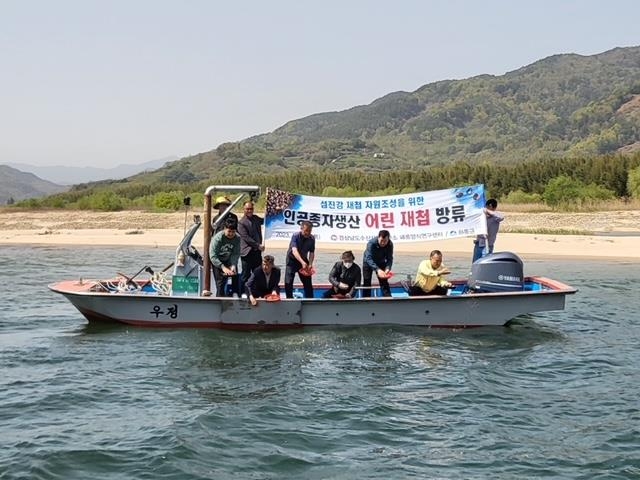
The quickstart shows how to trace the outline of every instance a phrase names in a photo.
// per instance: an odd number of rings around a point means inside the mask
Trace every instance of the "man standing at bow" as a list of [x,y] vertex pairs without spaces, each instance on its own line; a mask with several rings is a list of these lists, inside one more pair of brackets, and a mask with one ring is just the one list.
[[501,223],[505,218],[503,214],[497,211],[498,201],[492,198],[487,201],[483,210],[486,217],[487,225],[487,235],[478,235],[474,241],[474,246],[472,263],[485,255],[493,253],[494,249],[494,246]]

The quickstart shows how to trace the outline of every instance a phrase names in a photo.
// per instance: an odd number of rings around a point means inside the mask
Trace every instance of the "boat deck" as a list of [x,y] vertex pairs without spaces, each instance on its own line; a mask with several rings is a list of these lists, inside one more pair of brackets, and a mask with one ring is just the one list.
[[[67,281],[60,282],[55,285],[55,290],[73,293],[91,292],[96,293],[102,292],[115,294],[120,293],[144,295],[163,295],[148,281],[136,282],[136,288],[127,288],[117,279],[99,281],[95,280]],[[526,277],[523,290],[514,290],[514,292],[539,292],[546,291],[571,290],[572,288],[562,283],[543,277]],[[462,280],[452,282],[455,286],[450,289],[447,296],[461,296],[473,293],[478,294],[469,290],[466,282]],[[390,285],[393,298],[399,298],[410,297],[407,291],[401,283],[394,283]],[[331,288],[329,284],[314,285],[314,299],[322,299],[325,291]],[[376,285],[372,285],[370,298],[378,298],[383,296],[381,289]],[[303,298],[303,292],[302,285],[298,284],[294,286],[294,298]],[[179,292],[172,295],[196,297],[200,295],[196,293]],[[359,287],[356,298],[363,298],[364,287]],[[284,289],[281,285],[281,298],[285,299]]]

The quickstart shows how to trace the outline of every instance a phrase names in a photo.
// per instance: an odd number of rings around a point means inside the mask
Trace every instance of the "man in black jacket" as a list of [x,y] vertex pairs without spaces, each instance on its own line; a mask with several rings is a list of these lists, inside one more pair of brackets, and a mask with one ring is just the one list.
[[238,222],[238,231],[241,241],[241,264],[242,268],[241,281],[243,285],[246,283],[254,270],[262,264],[262,253],[265,247],[262,243],[262,227],[264,220],[260,217],[254,214],[254,205],[250,200],[243,205],[244,215]]
[[257,303],[256,299],[265,297],[270,294],[280,294],[280,289],[279,284],[281,276],[281,270],[274,266],[274,257],[270,255],[265,255],[262,261],[262,265],[258,268],[254,269],[246,285],[246,291],[251,304],[255,306]]
[[361,270],[359,266],[353,262],[355,258],[352,251],[345,251],[341,257],[341,261],[335,263],[329,275],[329,281],[332,287],[323,294],[323,298],[331,298],[335,296],[343,296],[346,298],[355,298],[357,290],[361,283]]
[[369,297],[371,294],[371,286],[372,276],[374,272],[378,278],[379,285],[384,297],[391,297],[391,292],[388,280],[388,275],[391,270],[393,262],[393,243],[390,238],[390,232],[386,230],[380,230],[377,238],[370,239],[364,252],[363,265],[363,286],[362,297]]

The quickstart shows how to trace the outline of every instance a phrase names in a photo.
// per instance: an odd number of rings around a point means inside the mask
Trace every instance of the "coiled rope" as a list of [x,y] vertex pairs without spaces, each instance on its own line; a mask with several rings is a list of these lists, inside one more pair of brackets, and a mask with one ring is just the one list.
[[155,272],[151,277],[150,282],[153,288],[161,295],[169,295],[171,290],[170,282],[164,272]]

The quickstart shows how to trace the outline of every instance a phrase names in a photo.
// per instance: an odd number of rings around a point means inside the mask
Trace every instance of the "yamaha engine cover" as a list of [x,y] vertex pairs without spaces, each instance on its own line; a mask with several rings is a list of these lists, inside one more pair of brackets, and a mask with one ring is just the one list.
[[475,261],[472,265],[471,273],[468,282],[468,288],[473,292],[499,292],[520,291],[524,290],[523,262],[516,254],[509,252],[499,252],[487,255]]

